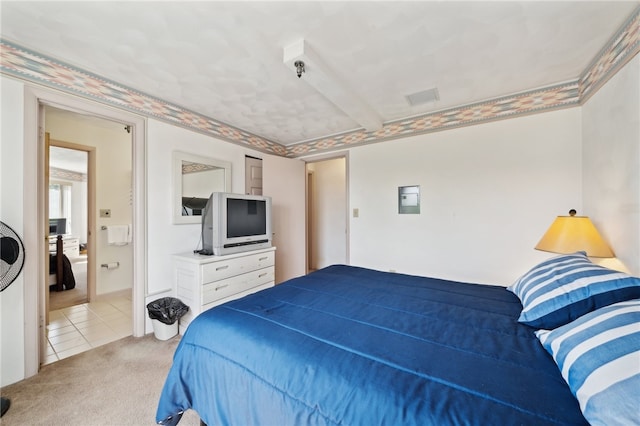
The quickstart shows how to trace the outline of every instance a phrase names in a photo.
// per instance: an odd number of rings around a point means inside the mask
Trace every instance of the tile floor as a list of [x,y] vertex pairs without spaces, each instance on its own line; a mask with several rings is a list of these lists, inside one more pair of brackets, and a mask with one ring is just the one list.
[[49,312],[49,324],[47,328],[48,345],[44,364],[48,364],[105,344],[121,339],[132,334],[132,300],[128,297],[120,297],[105,301],[82,304]]

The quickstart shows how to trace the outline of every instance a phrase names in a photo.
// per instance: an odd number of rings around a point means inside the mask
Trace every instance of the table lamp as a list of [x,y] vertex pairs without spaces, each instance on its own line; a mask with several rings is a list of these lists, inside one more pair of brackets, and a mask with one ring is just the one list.
[[558,216],[535,247],[534,249],[556,253],[567,254],[583,251],[590,257],[610,258],[615,256],[613,251],[603,239],[589,218],[585,216],[576,216],[576,210],[571,209],[568,216]]

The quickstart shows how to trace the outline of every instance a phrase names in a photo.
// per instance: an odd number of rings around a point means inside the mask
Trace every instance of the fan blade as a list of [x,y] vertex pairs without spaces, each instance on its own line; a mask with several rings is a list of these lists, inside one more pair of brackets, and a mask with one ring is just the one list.
[[0,240],[0,256],[1,260],[11,265],[16,262],[19,256],[19,243],[14,238],[2,236]]

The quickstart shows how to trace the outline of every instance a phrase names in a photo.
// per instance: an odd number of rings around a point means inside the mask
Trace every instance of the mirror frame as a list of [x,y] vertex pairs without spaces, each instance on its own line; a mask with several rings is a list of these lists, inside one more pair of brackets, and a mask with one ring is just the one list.
[[231,192],[231,162],[202,156],[179,151],[173,151],[173,165],[172,200],[173,224],[201,224],[201,216],[182,216],[182,162],[185,161],[213,166],[224,169],[225,183],[224,182],[225,192]]

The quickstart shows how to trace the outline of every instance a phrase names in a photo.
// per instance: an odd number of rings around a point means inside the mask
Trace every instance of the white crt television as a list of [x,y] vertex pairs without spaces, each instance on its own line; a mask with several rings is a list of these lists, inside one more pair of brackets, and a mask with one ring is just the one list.
[[214,255],[218,256],[272,247],[271,198],[266,196],[249,195],[220,192],[214,192],[210,196],[202,213],[202,249],[199,253],[205,255]]

